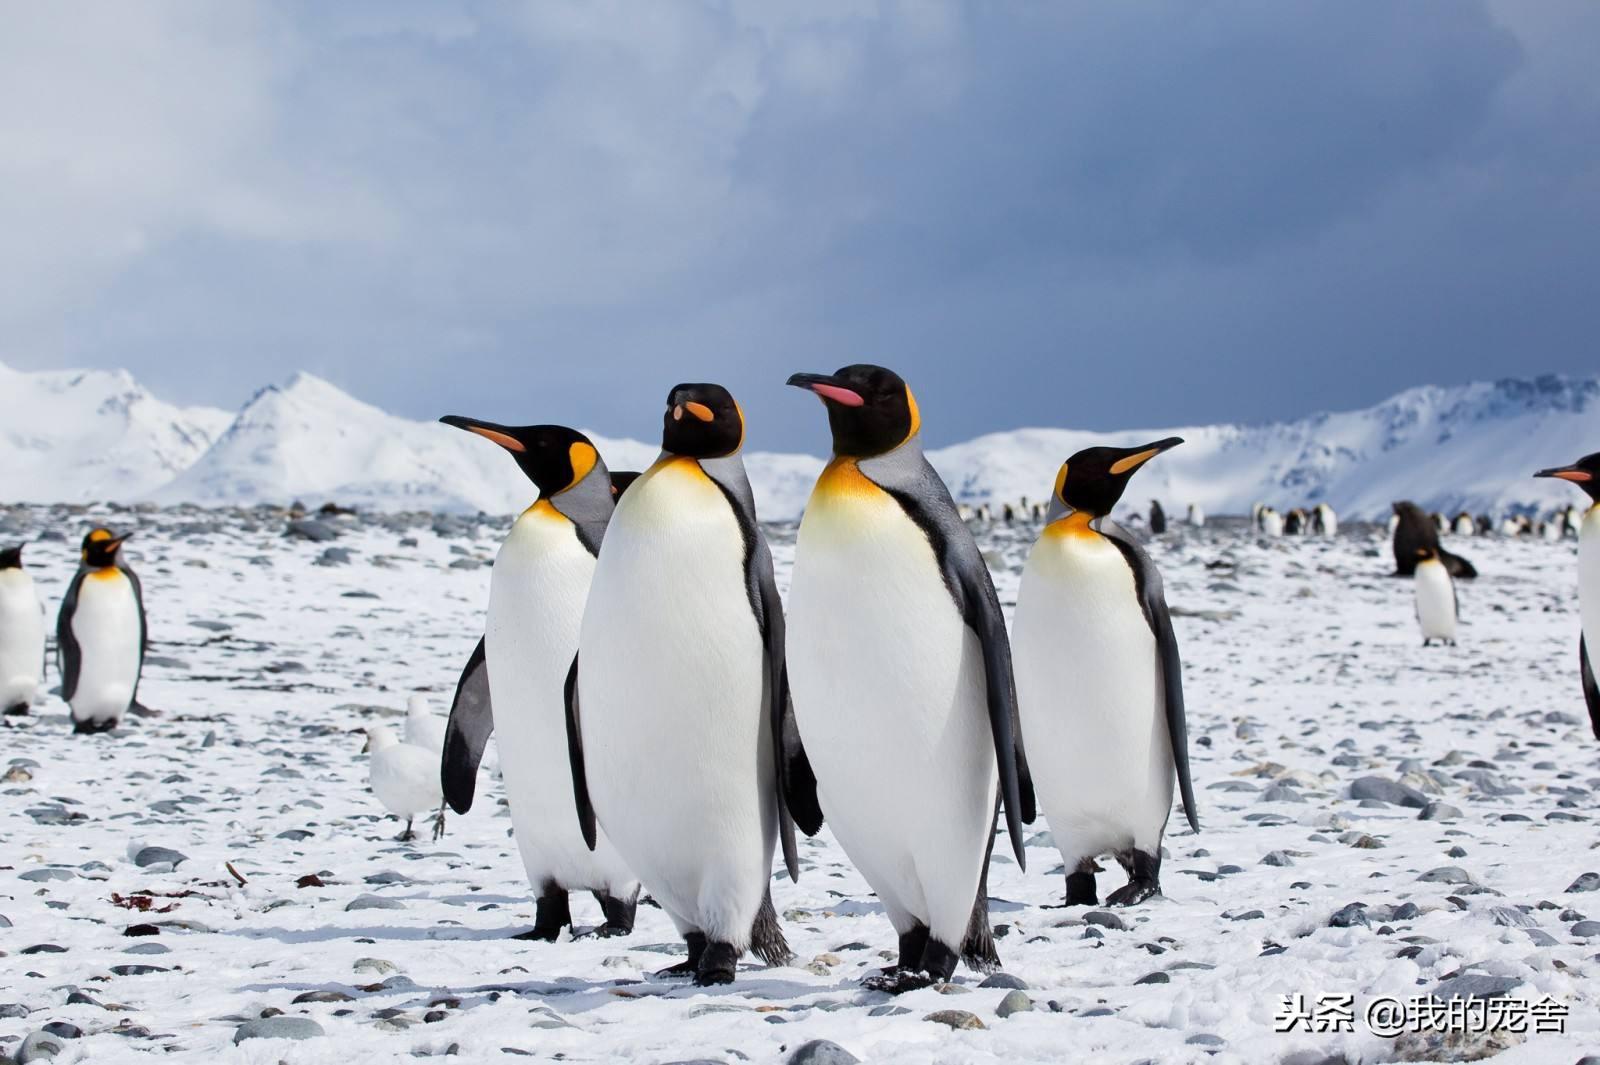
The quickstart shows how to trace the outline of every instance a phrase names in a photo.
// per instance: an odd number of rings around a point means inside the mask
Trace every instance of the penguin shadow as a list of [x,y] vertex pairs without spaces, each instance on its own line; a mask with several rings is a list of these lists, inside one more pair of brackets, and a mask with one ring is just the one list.
[[273,940],[288,945],[306,944],[363,938],[379,941],[481,941],[513,939],[516,934],[526,930],[526,923],[512,926],[488,929],[430,925],[424,926],[393,926],[323,927],[299,929],[277,927],[227,930],[221,934],[256,940]]

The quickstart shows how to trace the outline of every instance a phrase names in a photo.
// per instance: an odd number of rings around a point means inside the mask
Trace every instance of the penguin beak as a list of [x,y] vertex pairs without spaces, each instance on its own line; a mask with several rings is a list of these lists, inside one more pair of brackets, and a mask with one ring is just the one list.
[[458,416],[451,415],[440,418],[440,422],[481,436],[514,453],[525,453],[527,448],[513,433],[510,428],[499,424]]
[[127,539],[128,540],[134,534],[128,533],[105,542],[105,548],[108,553],[116,553]]
[[1576,466],[1567,466],[1547,469],[1536,472],[1533,476],[1539,478],[1557,478],[1580,484],[1590,483],[1593,479],[1593,474]]
[[830,401],[848,407],[862,407],[865,402],[864,398],[854,390],[842,384],[834,377],[827,375],[807,373],[797,373],[790,376],[787,382],[789,386],[807,389],[813,392],[826,402]]
[[1183,438],[1170,437],[1140,447],[1129,449],[1129,453],[1114,463],[1110,468],[1111,475],[1120,475],[1135,470],[1154,457],[1183,443]]

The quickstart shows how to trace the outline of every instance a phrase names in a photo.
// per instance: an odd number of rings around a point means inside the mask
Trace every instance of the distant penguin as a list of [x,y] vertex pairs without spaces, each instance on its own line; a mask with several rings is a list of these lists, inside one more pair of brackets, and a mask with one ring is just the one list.
[[1541,521],[1538,526],[1538,533],[1541,538],[1549,542],[1559,541],[1563,536],[1563,531],[1558,520],[1553,519],[1549,521]]
[[1251,513],[1251,526],[1258,531],[1262,529],[1264,512],[1268,509],[1264,504],[1258,501],[1252,504]]
[[1513,538],[1519,535],[1522,531],[1520,521],[1516,515],[1508,515],[1501,520],[1498,529],[1499,533],[1502,537]]
[[633,488],[637,474],[609,472],[591,441],[581,432],[559,425],[507,426],[451,415],[441,421],[484,438],[506,450],[537,491],[538,499],[519,516],[499,549],[491,575],[485,630],[458,683],[441,770],[445,798],[458,813],[466,813],[473,801],[477,768],[490,733],[495,733],[514,835],[528,880],[537,893],[535,926],[521,937],[553,942],[572,921],[569,892],[591,891],[605,916],[600,935],[626,935],[633,929],[639,884],[608,839],[599,833],[592,851],[580,829],[571,780],[563,689],[578,643],[579,629],[601,542],[616,501]]
[[1453,529],[1456,536],[1470,537],[1476,534],[1476,524],[1471,516],[1464,511],[1457,514],[1453,522]]
[[1301,535],[1306,532],[1305,512],[1299,508],[1293,508],[1285,515],[1283,521],[1283,535],[1290,536]]
[[[792,730],[784,669],[784,621],[769,549],[757,522],[753,497],[740,453],[745,429],[742,413],[727,389],[715,384],[681,384],[669,391],[660,457],[621,497],[601,543],[566,691],[571,776],[581,828],[592,845],[599,825],[688,942],[689,960],[665,971],[707,985],[733,982],[737,960],[749,948],[770,965],[790,957],[769,893],[773,849],[781,837],[788,874],[797,878],[799,865],[791,824],[780,794],[780,762]],[[807,816],[809,831],[821,827]]]
[[1312,513],[1312,519],[1314,531],[1321,536],[1331,538],[1336,537],[1338,532],[1338,519],[1335,511],[1327,502],[1317,503]]
[[113,729],[135,703],[147,644],[147,630],[140,580],[119,554],[127,535],[118,537],[102,527],[89,531],[82,542],[81,565],[66,591],[57,619],[57,638],[62,697],[69,704],[75,732],[88,734]]
[[1066,869],[1066,905],[1098,905],[1094,874],[1098,855],[1113,854],[1128,873],[1129,882],[1108,897],[1108,903],[1133,905],[1159,892],[1162,838],[1171,812],[1173,785],[1177,780],[1189,825],[1199,829],[1189,768],[1180,658],[1159,572],[1151,559],[1109,515],[1133,474],[1146,462],[1183,441],[1175,437],[1132,448],[1093,447],[1072,455],[1059,471],[1048,525],[1031,551],[1021,579],[1013,628],[1017,688],[1022,727],[1034,749],[1035,787]]
[[1032,504],[1030,515],[1030,520],[1037,522],[1044,520],[1047,508],[1045,504],[1038,502]]
[[1396,520],[1393,530],[1392,548],[1396,565],[1395,576],[1412,576],[1419,558],[1424,557],[1417,552],[1419,548],[1431,548],[1453,577],[1463,579],[1476,578],[1477,572],[1469,561],[1440,547],[1437,527],[1429,516],[1413,503],[1408,501],[1399,501],[1392,504]]
[[1578,572],[1580,622],[1579,665],[1580,681],[1595,736],[1600,740],[1600,687],[1595,679],[1600,673],[1600,451],[1586,456],[1571,465],[1539,471],[1535,476],[1563,479],[1572,482],[1584,491],[1591,501],[1579,527]]
[[1206,518],[1204,509],[1198,503],[1191,503],[1188,505],[1187,518],[1188,524],[1193,527],[1204,527]]
[[956,520],[950,493],[921,450],[919,407],[907,383],[890,369],[860,363],[830,374],[796,373],[787,382],[819,396],[828,417],[833,453],[808,502],[796,537],[789,609],[789,666],[796,720],[811,757],[817,798],[835,837],[875,892],[898,936],[898,964],[864,982],[868,987],[897,993],[950,979],[959,957],[981,971],[999,965],[988,920],[987,874],[998,800],[1019,868],[1026,862],[1021,827],[1035,815],[1018,728],[1009,639],[990,573],[973,537]]
[[1265,507],[1260,513],[1260,530],[1262,534],[1270,538],[1282,537],[1286,530],[1285,520],[1281,514],[1271,507]]
[[1415,608],[1425,648],[1435,639],[1454,646],[1459,610],[1457,596],[1453,581],[1436,547],[1423,546],[1416,549],[1416,561],[1414,569]]
[[1010,502],[1003,505],[1003,519],[1006,524],[1012,524],[1014,520],[1014,510]]
[[986,525],[992,522],[992,517],[991,510],[988,504],[984,503],[979,505],[976,516],[978,521],[982,524]]
[[1165,512],[1158,500],[1151,500],[1149,515],[1150,530],[1153,535],[1160,535],[1166,533],[1167,521]]
[[369,781],[374,794],[390,813],[405,820],[405,828],[396,840],[403,842],[414,839],[412,824],[415,817],[431,810],[437,810],[433,830],[433,839],[438,840],[444,832],[444,818],[437,752],[400,740],[389,726],[371,726],[366,730],[367,744],[364,749],[369,755]]
[[1577,506],[1569,506],[1565,512],[1565,524],[1567,535],[1576,538],[1581,538],[1582,529],[1584,518],[1583,512]]
[[24,715],[28,713],[43,678],[45,651],[44,607],[38,596],[31,576],[22,565],[23,545],[0,550],[0,706],[6,715]]
[[1433,512],[1428,516],[1434,525],[1437,534],[1441,535],[1447,535],[1450,531],[1450,524],[1445,515],[1439,512]]
[[1487,513],[1477,515],[1475,520],[1476,528],[1476,534],[1480,536],[1489,536],[1494,530],[1494,523]]

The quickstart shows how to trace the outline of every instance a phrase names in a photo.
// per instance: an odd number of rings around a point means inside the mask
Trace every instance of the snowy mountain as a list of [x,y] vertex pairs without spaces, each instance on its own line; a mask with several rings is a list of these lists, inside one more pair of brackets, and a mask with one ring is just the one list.
[[[369,507],[513,512],[528,504],[531,489],[507,457],[485,442],[446,426],[392,415],[306,373],[260,391],[232,418],[219,410],[174,408],[150,395],[124,371],[19,372],[0,366],[0,459],[0,497],[32,501],[144,500],[212,504],[332,500]],[[1097,443],[1132,444],[1179,434],[1187,442],[1139,474],[1126,501],[1138,510],[1157,497],[1173,511],[1197,501],[1211,514],[1245,513],[1256,500],[1283,508],[1326,501],[1348,517],[1382,517],[1393,499],[1412,498],[1429,509],[1487,511],[1540,509],[1574,500],[1570,486],[1531,479],[1531,471],[1600,449],[1600,379],[1548,377],[1407,390],[1371,408],[1260,426],[1220,425],[1106,432],[1037,428],[996,433],[928,453],[958,499],[975,503],[1045,498],[1061,460]],[[785,520],[799,515],[824,460],[814,455],[754,452],[745,456],[762,517]],[[590,434],[613,469],[642,469],[656,456],[656,445]]]
[[17,371],[0,363],[0,497],[7,501],[61,501],[132,500],[155,490],[192,465],[233,420],[226,411],[204,407],[178,408],[155,398],[125,371],[76,370],[33,372]]

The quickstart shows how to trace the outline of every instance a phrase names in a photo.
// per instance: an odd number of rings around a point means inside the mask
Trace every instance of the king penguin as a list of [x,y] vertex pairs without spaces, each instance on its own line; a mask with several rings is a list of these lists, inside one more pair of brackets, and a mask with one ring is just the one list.
[[780,794],[779,755],[788,700],[784,674],[784,621],[769,548],[757,524],[752,492],[740,454],[745,428],[742,413],[729,391],[715,384],[679,384],[668,395],[660,458],[621,494],[599,552],[566,691],[571,778],[582,831],[592,845],[601,827],[686,939],[689,959],[657,975],[693,977],[696,985],[729,984],[746,949],[775,966],[791,957],[773,908],[769,887],[774,846],[781,836],[789,876],[799,877],[793,829]]
[[41,683],[44,668],[45,644],[44,607],[38,597],[32,577],[22,565],[23,546],[0,549],[0,706],[6,715],[26,715]]
[[114,728],[135,703],[147,644],[147,628],[140,581],[119,552],[128,535],[118,537],[105,528],[92,529],[82,540],[81,565],[69,586],[57,617],[57,637],[62,699],[69,703],[76,733],[96,733]]
[[495,731],[513,832],[530,883],[537,892],[535,927],[522,937],[554,941],[571,922],[569,892],[591,891],[604,914],[600,935],[625,935],[633,930],[639,885],[608,839],[599,835],[591,851],[579,829],[568,760],[563,686],[578,644],[579,625],[617,487],[592,442],[580,432],[558,425],[509,426],[449,415],[442,422],[479,435],[505,449],[538,491],[538,499],[518,517],[498,552],[492,572],[485,632],[461,674],[446,731],[441,777],[445,798],[459,814],[472,806],[477,768],[490,733]]
[[1126,871],[1130,880],[1108,897],[1109,904],[1134,905],[1160,892],[1161,841],[1171,812],[1174,778],[1191,828],[1199,830],[1190,772],[1180,659],[1159,570],[1138,543],[1109,516],[1134,473],[1148,461],[1183,441],[1175,437],[1132,448],[1094,447],[1073,454],[1058,471],[1048,524],[1031,551],[1022,576],[1012,630],[1021,721],[1035,753],[1036,788],[1066,870],[1066,905],[1096,905],[1095,858],[1112,853]]
[[1432,546],[1417,547],[1414,574],[1415,608],[1425,648],[1435,639],[1454,646],[1459,612],[1457,593],[1450,573],[1442,558],[1440,549]]
[[[820,396],[829,419],[834,453],[811,494],[798,530],[789,607],[789,671],[796,720],[814,775],[814,795],[841,846],[878,896],[899,938],[898,965],[868,979],[866,986],[895,993],[949,979],[959,956],[985,972],[999,964],[989,926],[986,883],[998,796],[1019,867],[1026,864],[1020,824],[1035,817],[1018,725],[1009,641],[991,576],[944,483],[923,455],[917,404],[906,383],[890,369],[853,364],[832,375],[796,373],[787,382]],[[801,809],[807,796],[793,794],[805,773],[788,773],[792,805]]]
[[1557,478],[1571,481],[1584,491],[1591,501],[1579,528],[1579,598],[1581,630],[1579,648],[1580,681],[1595,735],[1600,740],[1600,690],[1596,678],[1600,673],[1600,614],[1600,451],[1586,456],[1569,466],[1542,470],[1534,476]]

